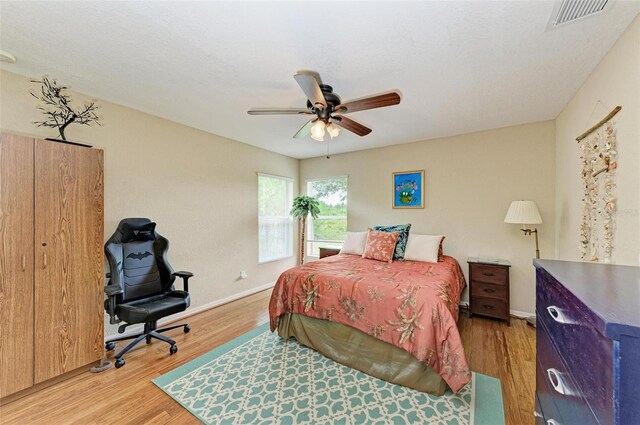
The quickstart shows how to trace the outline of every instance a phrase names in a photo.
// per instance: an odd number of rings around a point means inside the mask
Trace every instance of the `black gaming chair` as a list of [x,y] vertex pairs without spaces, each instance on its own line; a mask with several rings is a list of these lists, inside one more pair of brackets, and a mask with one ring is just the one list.
[[[157,329],[157,320],[185,310],[190,306],[190,298],[188,292],[188,279],[194,275],[189,272],[174,272],[167,259],[168,240],[155,232],[155,223],[145,218],[127,218],[120,222],[116,231],[105,244],[105,252],[111,272],[106,275],[109,281],[105,289],[108,298],[105,302],[105,309],[110,314],[110,324],[125,322],[117,331],[122,334],[128,325],[144,323],[144,333],[113,339],[106,343],[106,350],[114,350],[116,341],[135,339],[115,356],[115,368],[123,367],[125,360],[121,357],[145,338],[148,345],[155,338],[170,344],[170,354],[177,352],[178,348],[174,340],[162,335],[163,332],[182,327],[187,334],[191,329],[186,323]],[[184,291],[175,290],[173,285],[176,277],[182,278]]]

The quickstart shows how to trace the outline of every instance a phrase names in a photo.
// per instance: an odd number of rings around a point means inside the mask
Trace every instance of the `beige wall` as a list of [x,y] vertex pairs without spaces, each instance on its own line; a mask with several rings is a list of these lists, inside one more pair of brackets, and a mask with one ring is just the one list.
[[[104,123],[103,127],[69,126],[66,138],[102,147],[105,152],[105,240],[113,233],[120,219],[127,217],[148,217],[157,222],[157,230],[171,241],[169,259],[176,270],[188,270],[196,273],[190,286],[193,306],[203,305],[276,280],[280,272],[296,263],[294,258],[258,265],[257,179],[256,171],[298,178],[298,160],[204,132],[105,101],[99,101]],[[37,101],[28,94],[34,86],[24,77],[4,71],[0,73],[0,130],[42,137],[55,137],[55,130],[34,127],[32,122],[40,117],[35,107]],[[247,270],[247,280],[237,280],[240,270]],[[84,96],[75,94],[73,99],[79,102],[85,100]],[[116,330],[109,326],[106,334],[113,334]]]
[[[579,228],[581,220],[583,190],[580,175],[581,166],[579,145],[574,139],[580,134],[603,117],[615,106],[621,105],[622,109],[614,119],[617,125],[618,159],[619,168],[616,172],[617,194],[616,227],[612,257],[613,263],[638,265],[640,252],[640,17],[638,17],[620,38],[557,118],[556,123],[556,246],[558,259],[578,260],[580,256],[579,249]],[[597,105],[598,99],[608,107]]]
[[[330,176],[348,175],[348,230],[357,231],[376,225],[412,223],[412,233],[446,234],[445,253],[458,259],[467,275],[466,259],[470,256],[494,256],[513,262],[511,273],[511,309],[524,312],[535,312],[535,292],[534,271],[531,261],[535,254],[533,238],[523,236],[517,226],[503,223],[510,201],[518,199],[534,199],[539,206],[544,222],[539,228],[542,257],[552,258],[554,254],[554,154],[555,128],[553,120],[445,138],[336,155],[327,160],[323,157],[302,160],[300,164],[300,192],[306,191],[305,180]],[[391,178],[392,171],[426,169],[426,209],[399,210],[391,208],[392,191]]]

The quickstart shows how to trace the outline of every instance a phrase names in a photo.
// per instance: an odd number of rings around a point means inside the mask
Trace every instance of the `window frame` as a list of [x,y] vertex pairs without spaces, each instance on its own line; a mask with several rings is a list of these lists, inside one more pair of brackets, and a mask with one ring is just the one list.
[[[343,216],[318,216],[318,220],[344,219],[347,223],[347,229],[348,227],[348,204],[349,182],[349,175],[334,175],[336,176],[331,176],[307,179],[305,181],[305,193],[309,196],[315,196],[310,193],[309,184],[313,182],[318,181],[343,178],[346,179],[347,185],[347,215]],[[319,257],[311,254],[313,249],[313,243],[322,243],[343,244],[345,240],[335,240],[313,239],[310,238],[310,232],[313,232],[313,227],[314,219],[310,216],[305,237],[306,251],[307,252],[306,257],[315,258]]]
[[291,191],[288,195],[289,201],[289,206],[286,208],[290,208],[294,198],[294,192],[295,178],[291,177],[259,172],[258,171],[257,178],[258,212],[257,210],[258,220],[258,265],[266,264],[292,258],[294,257],[295,230],[293,224],[293,219],[287,212],[286,217],[288,219],[290,239],[290,245],[288,249],[289,254],[285,254],[281,256],[265,259],[261,259],[260,254],[261,253],[260,246],[260,231],[261,227],[260,225],[261,217],[278,217],[282,218],[286,216],[263,216],[260,213],[260,177],[279,179],[289,183],[287,190]]

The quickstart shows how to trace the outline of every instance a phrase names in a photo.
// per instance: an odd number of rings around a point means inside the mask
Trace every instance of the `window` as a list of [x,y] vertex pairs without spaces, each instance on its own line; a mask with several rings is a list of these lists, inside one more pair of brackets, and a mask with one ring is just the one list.
[[258,174],[259,233],[259,264],[293,256],[293,221],[289,214],[293,199],[293,179],[262,174]]
[[307,181],[307,194],[317,198],[320,203],[320,214],[316,220],[311,220],[308,229],[308,255],[313,256],[319,256],[319,247],[341,247],[346,237],[347,227],[347,176],[343,177],[336,177]]

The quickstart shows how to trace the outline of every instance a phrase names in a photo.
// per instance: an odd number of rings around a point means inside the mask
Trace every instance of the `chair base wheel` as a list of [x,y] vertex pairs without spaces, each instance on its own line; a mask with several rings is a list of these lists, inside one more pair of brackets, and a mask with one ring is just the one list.
[[113,342],[107,342],[105,345],[105,349],[108,351],[114,350],[115,348],[115,343]]
[[115,362],[115,367],[118,368],[122,367],[125,363],[125,360],[123,359],[117,359]]
[[178,350],[177,344],[176,346],[175,344],[170,346],[170,355],[171,355],[175,354]]
[[184,328],[184,332],[185,334],[190,332],[191,329],[189,325],[185,325]]

